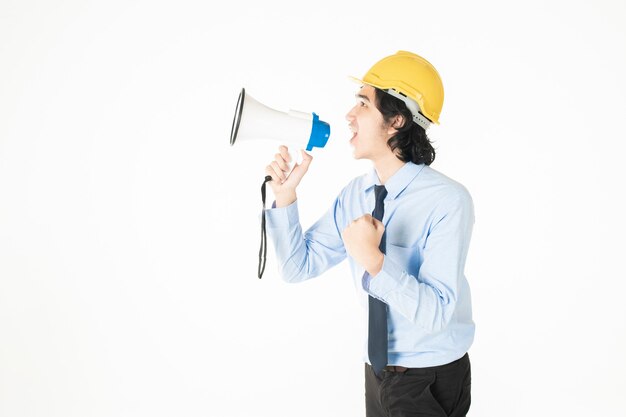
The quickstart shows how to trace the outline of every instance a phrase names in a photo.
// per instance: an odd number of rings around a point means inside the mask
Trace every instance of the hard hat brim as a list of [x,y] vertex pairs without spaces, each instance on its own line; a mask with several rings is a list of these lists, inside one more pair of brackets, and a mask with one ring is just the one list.
[[[424,114],[419,103],[410,97],[404,94],[404,99],[396,94],[390,94],[398,99],[405,102],[405,103],[413,115],[417,123],[425,129],[432,123],[439,125],[439,121],[437,120],[434,121],[427,117]],[[352,76],[348,76],[348,78],[357,83],[364,85],[368,85],[381,90],[387,92],[387,90],[397,90],[391,87],[380,85],[371,82],[367,82],[359,78]],[[411,107],[417,107],[419,114],[415,114]],[[412,106],[407,103],[407,99],[413,102],[413,106]]]

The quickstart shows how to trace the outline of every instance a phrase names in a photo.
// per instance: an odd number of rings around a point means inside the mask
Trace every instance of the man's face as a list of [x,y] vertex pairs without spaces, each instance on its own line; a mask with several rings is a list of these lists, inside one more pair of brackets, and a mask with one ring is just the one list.
[[350,143],[353,147],[355,159],[364,159],[375,160],[379,157],[387,153],[391,152],[387,144],[387,140],[392,136],[390,132],[394,132],[384,125],[384,120],[382,115],[375,105],[375,89],[368,85],[363,85],[356,94],[356,105],[347,113],[346,118],[353,133]]

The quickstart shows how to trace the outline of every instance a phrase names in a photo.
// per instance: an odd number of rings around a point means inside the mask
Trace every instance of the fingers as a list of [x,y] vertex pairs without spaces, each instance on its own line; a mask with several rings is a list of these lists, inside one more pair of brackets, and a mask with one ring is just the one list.
[[265,170],[266,174],[271,176],[273,181],[280,183],[284,182],[290,169],[288,163],[291,159],[286,146],[279,146],[279,153],[274,154],[274,160],[267,166]]
[[359,223],[363,223],[367,225],[371,225],[373,224],[373,220],[376,220],[369,214],[365,214],[355,219],[345,228],[347,229],[354,226],[358,225]]
[[274,155],[274,159],[270,164],[265,167],[265,174],[271,176],[274,183],[273,187],[278,184],[282,184],[287,183],[291,187],[295,188],[308,170],[310,164],[313,158],[311,155],[302,150],[301,149],[302,158],[302,162],[292,167],[290,164],[292,160],[292,157],[287,147],[282,144],[279,148],[279,152]]
[[281,184],[285,181],[286,177],[286,174],[281,170],[275,160],[273,162],[266,166],[265,170],[265,174],[271,176],[272,180],[275,184]]
[[282,170],[285,171],[289,171],[289,164],[291,161],[291,156],[288,151],[288,148],[285,146],[280,146],[279,149],[279,153],[274,154],[274,159]]
[[300,150],[302,157],[302,162],[298,165],[301,166],[306,170],[307,170],[313,158],[312,155],[309,154],[302,149]]
[[362,219],[368,222],[368,223],[372,223],[375,226],[383,226],[383,222],[378,219],[374,218],[371,214],[367,213],[362,216],[358,219]]
[[370,214],[365,214],[353,220],[348,227],[349,227],[358,223],[364,223],[368,225],[372,225],[377,231],[381,233],[384,232],[385,228],[384,224],[379,220],[375,218]]
[[369,214],[365,214],[361,216],[356,218],[352,221],[352,223],[361,222],[363,221],[368,223],[372,223],[373,217]]
[[353,223],[356,222],[363,222],[365,223],[374,225],[375,223],[373,222],[377,221],[377,220],[373,218],[371,214],[365,214],[360,217],[354,220]]
[[284,161],[286,161],[287,164],[291,162],[291,156],[289,153],[287,146],[282,145],[280,146],[279,147],[279,154],[277,154],[277,156],[280,155]]
[[376,230],[380,233],[384,232],[385,228],[384,224],[379,220],[373,217],[371,218],[372,222]]
[[371,218],[372,223],[375,225],[380,225],[384,224],[380,220],[375,218],[372,216],[370,216]]
[[289,172],[290,168],[287,161],[284,159],[280,153],[276,153],[275,156],[274,160],[272,163],[277,169],[284,172],[285,174]]

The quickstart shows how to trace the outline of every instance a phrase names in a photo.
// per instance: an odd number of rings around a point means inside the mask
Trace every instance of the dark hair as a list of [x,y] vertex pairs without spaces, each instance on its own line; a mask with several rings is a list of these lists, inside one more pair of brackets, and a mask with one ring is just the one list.
[[404,162],[412,162],[416,164],[424,164],[429,165],[435,160],[435,150],[430,141],[424,129],[413,121],[412,114],[404,102],[399,99],[388,94],[382,90],[376,88],[376,106],[382,114],[384,121],[388,124],[392,123],[395,116],[401,115],[405,121],[403,125],[397,129],[397,133],[388,140],[388,145],[392,151],[396,151],[398,158]]

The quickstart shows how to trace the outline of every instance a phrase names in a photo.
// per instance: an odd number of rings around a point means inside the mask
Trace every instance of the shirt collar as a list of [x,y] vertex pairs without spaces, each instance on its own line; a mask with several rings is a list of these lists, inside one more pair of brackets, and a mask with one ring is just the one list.
[[[385,187],[388,192],[387,198],[394,199],[402,192],[421,171],[425,165],[423,164],[417,165],[411,162],[407,162],[386,182]],[[376,185],[380,185],[380,181],[377,175],[376,171],[373,167],[365,176],[363,187],[363,192],[366,192],[371,189]]]

